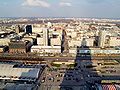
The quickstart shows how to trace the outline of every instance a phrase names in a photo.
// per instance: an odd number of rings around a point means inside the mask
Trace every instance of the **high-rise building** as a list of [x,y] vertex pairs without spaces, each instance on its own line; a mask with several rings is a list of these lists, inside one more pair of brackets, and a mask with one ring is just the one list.
[[20,32],[20,26],[18,25],[16,25],[15,31],[18,35]]
[[102,29],[99,33],[99,47],[100,47],[104,48],[105,47],[105,43],[106,39],[107,31],[103,30]]
[[43,29],[43,34],[44,46],[48,46],[48,29],[46,28]]
[[32,25],[27,25],[26,28],[25,32],[28,34],[30,33],[31,35],[32,31]]
[[49,21],[47,24],[47,27],[51,27],[52,25],[51,21],[50,23]]

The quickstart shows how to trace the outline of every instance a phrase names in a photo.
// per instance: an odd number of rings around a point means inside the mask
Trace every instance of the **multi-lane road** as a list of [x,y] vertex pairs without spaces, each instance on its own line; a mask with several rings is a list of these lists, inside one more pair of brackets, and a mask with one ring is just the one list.
[[51,60],[49,61],[54,60],[61,61],[61,60],[65,61],[72,60],[120,60],[120,55],[108,55],[102,56],[88,55],[84,56],[86,55],[77,56],[71,57],[73,56],[42,56],[30,54],[14,54],[4,53],[6,54],[2,53],[0,55],[0,61],[8,60],[15,61],[13,60],[22,61],[27,61],[25,60],[30,61],[46,61]]

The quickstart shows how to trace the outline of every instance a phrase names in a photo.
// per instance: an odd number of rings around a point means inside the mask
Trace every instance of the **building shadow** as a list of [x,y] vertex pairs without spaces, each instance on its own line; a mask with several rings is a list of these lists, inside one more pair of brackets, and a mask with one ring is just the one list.
[[96,67],[93,62],[92,59],[92,57],[90,47],[87,46],[87,43],[84,37],[83,39],[80,46],[77,46],[77,49],[75,61],[74,63],[75,63],[73,68],[67,68],[65,73],[61,84],[60,85],[60,90],[96,90],[95,85],[95,83],[99,83],[101,82],[101,78],[98,74],[96,68]]

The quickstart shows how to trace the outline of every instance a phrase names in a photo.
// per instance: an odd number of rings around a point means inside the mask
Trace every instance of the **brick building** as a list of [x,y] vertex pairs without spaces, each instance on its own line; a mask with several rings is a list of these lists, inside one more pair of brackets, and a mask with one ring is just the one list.
[[9,44],[9,53],[24,53],[28,52],[29,48],[31,47],[31,43],[28,41],[23,42],[25,41],[11,41]]

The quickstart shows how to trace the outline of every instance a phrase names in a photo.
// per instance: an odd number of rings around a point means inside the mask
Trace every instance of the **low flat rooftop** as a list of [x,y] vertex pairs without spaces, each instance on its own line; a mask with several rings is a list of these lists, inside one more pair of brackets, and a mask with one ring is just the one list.
[[40,70],[39,68],[31,68],[25,67],[27,68],[23,67],[14,67],[15,64],[1,64],[0,62],[0,79],[6,79],[21,80],[33,80],[33,81],[38,78]]
[[5,84],[0,84],[0,90],[33,90],[31,89],[35,86],[32,84],[19,84],[11,83],[7,83]]

